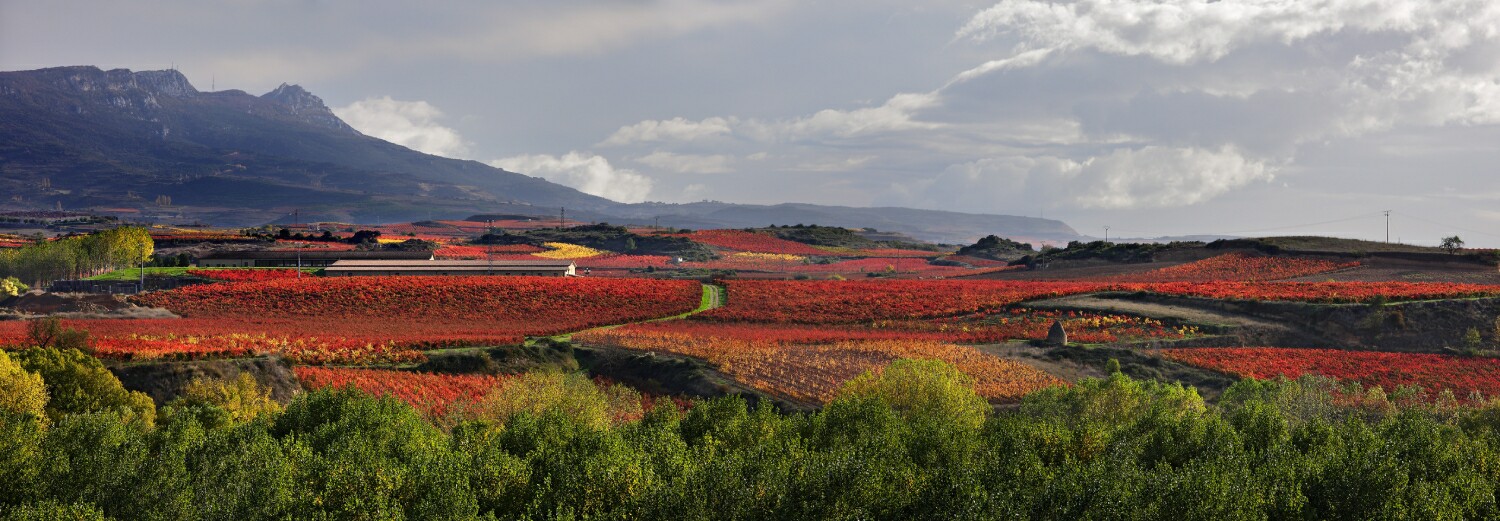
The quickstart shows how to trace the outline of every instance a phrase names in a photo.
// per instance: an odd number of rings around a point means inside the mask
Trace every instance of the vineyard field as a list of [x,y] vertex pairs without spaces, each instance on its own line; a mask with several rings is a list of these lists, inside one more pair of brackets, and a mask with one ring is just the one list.
[[1476,392],[1485,397],[1500,397],[1500,359],[1432,354],[1259,347],[1255,348],[1206,348],[1162,350],[1158,352],[1161,357],[1244,378],[1296,378],[1310,373],[1359,383],[1365,386],[1379,386],[1390,392],[1401,386],[1418,386],[1433,394],[1446,390],[1463,399]]
[[825,403],[849,380],[868,370],[878,370],[894,360],[902,358],[938,359],[948,362],[975,379],[977,392],[989,399],[1001,402],[1012,402],[1037,389],[1065,383],[1059,379],[1027,365],[981,353],[971,348],[926,341],[900,340],[848,341],[808,345],[766,340],[751,340],[615,328],[588,332],[574,336],[578,341],[642,351],[662,352],[703,359],[740,381],[762,391],[804,402]]

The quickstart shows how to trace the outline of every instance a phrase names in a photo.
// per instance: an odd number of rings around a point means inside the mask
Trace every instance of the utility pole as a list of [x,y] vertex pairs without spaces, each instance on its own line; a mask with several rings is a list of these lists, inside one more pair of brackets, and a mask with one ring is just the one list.
[[1386,220],[1386,237],[1385,241],[1388,245],[1390,242],[1390,220],[1391,210],[1385,210],[1384,213]]
[[559,229],[563,229],[565,226],[565,207],[560,207]]

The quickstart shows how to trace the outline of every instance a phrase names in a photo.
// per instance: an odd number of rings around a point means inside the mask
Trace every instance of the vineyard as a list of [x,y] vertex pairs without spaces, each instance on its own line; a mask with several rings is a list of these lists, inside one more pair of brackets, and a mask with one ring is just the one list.
[[736,230],[702,230],[688,234],[678,234],[672,236],[683,237],[704,244],[736,252],[747,252],[772,254],[810,256],[827,255],[828,252],[806,244],[781,239],[769,234]]
[[1262,348],[1203,348],[1166,350],[1158,352],[1162,357],[1245,378],[1266,379],[1280,377],[1295,378],[1311,374],[1360,383],[1366,386],[1380,386],[1389,392],[1405,385],[1419,387],[1432,394],[1449,391],[1459,398],[1468,398],[1473,394],[1478,401],[1500,396],[1500,359],[1484,357],[1463,357],[1434,354],[1304,349]]
[[226,282],[259,282],[288,279],[294,279],[299,277],[298,270],[294,269],[192,269],[184,271],[187,276],[197,277]]
[[1425,300],[1471,298],[1500,296],[1500,286],[1474,284],[1423,282],[1264,282],[1258,283],[1236,282],[1179,282],[1147,284],[1121,284],[1118,288],[1122,290],[1151,292],[1172,295],[1192,296],[1228,300],[1269,301],[1293,301],[1327,303],[1358,303],[1376,300]]
[[578,341],[610,345],[633,350],[670,353],[707,360],[725,373],[762,391],[796,400],[817,403],[826,403],[844,383],[863,372],[878,369],[895,360],[903,358],[935,359],[948,362],[975,379],[979,395],[998,401],[1016,401],[1030,391],[1064,383],[1055,377],[1029,366],[983,354],[969,348],[926,341],[894,340],[840,341],[821,344],[799,344],[763,339],[744,339],[636,329],[611,329],[583,333],[575,337]]
[[1195,327],[1171,327],[1155,319],[1095,313],[1046,311],[1017,308],[995,313],[982,313],[932,320],[882,320],[861,324],[841,324],[835,325],[735,322],[723,322],[693,319],[628,325],[617,330],[621,332],[677,334],[745,340],[761,340],[805,344],[868,340],[916,340],[973,344],[1006,342],[1012,340],[1043,340],[1053,321],[1061,321],[1075,342],[1086,343],[1179,339],[1199,334]]
[[947,317],[998,309],[1028,300],[1110,289],[1108,284],[1080,282],[946,281],[913,280],[867,281],[762,281],[738,280],[726,282],[729,298],[726,306],[700,315],[702,319],[723,321],[816,324],[854,324],[874,321]]
[[487,393],[503,386],[506,378],[486,375],[463,375],[422,373],[388,370],[309,367],[295,368],[296,375],[308,389],[352,387],[375,396],[391,395],[411,405],[430,417],[444,417],[452,406],[478,402]]
[[1135,282],[1259,282],[1294,278],[1358,267],[1360,262],[1339,262],[1289,257],[1274,257],[1256,256],[1240,253],[1231,253],[1181,265],[1164,268],[1140,274],[1118,276],[1117,279]]
[[[423,360],[422,350],[450,347],[518,344],[528,336],[547,336],[595,327],[676,315],[698,307],[703,292],[697,282],[513,277],[396,278],[364,277],[344,279],[308,278],[202,285],[139,296],[138,303],[172,310],[184,319],[64,320],[66,326],[91,331],[99,356],[124,359],[193,358],[275,354],[306,364],[408,363]],[[0,345],[20,346],[27,332],[24,322],[0,322]]]

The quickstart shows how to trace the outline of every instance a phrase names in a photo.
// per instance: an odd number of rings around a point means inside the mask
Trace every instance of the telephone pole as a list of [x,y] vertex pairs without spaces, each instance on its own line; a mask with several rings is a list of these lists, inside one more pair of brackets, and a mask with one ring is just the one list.
[[1391,210],[1385,210],[1384,213],[1386,221],[1386,237],[1385,241],[1388,245],[1390,242],[1390,220]]

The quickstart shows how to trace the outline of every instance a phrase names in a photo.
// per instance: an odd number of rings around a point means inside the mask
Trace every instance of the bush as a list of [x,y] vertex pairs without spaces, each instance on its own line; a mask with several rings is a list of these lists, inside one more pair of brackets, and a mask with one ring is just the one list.
[[154,423],[156,409],[151,399],[143,393],[126,390],[118,379],[98,360],[75,349],[60,349],[45,347],[28,349],[17,354],[17,359],[25,369],[39,374],[47,386],[49,397],[45,413],[54,421],[60,420],[63,415],[111,411],[120,413],[129,419],[139,421],[147,425]]
[[1478,329],[1470,327],[1464,334],[1462,340],[1464,347],[1469,350],[1477,350],[1481,348],[1483,344],[1483,340]]

